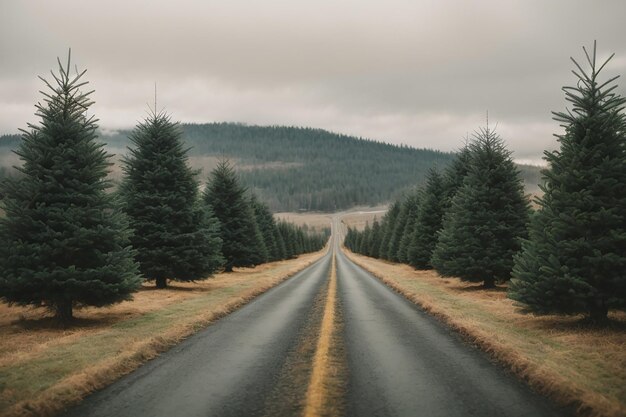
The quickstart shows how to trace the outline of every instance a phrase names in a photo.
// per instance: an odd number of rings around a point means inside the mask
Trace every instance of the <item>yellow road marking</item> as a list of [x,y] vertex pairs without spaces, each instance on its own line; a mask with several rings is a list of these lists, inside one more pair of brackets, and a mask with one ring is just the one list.
[[336,264],[335,253],[333,252],[328,290],[320,332],[314,359],[310,382],[307,391],[305,408],[303,413],[304,417],[316,417],[321,415],[324,403],[327,397],[327,391],[325,383],[330,373],[330,355],[331,343],[335,322],[336,290]]

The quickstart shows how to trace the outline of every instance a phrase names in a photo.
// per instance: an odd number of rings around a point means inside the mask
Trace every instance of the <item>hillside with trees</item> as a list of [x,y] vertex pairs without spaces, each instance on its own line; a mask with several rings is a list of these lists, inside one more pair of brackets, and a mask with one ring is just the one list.
[[[202,170],[201,179],[206,179],[209,173],[217,164],[217,159],[229,159],[233,164],[243,183],[274,211],[334,211],[362,205],[376,205],[394,200],[416,186],[423,184],[430,168],[444,169],[454,158],[454,154],[426,149],[418,149],[338,134],[319,129],[277,126],[250,126],[232,123],[213,123],[209,124],[182,124],[182,137],[184,147],[189,148],[190,166]],[[130,139],[131,131],[124,130],[113,133],[103,133],[99,138],[107,144],[110,152],[118,154],[127,152],[127,147],[131,145]],[[522,170],[529,192],[534,192],[537,188],[539,168],[531,166],[522,166]],[[0,136],[0,155],[10,154],[20,141],[17,135]]]

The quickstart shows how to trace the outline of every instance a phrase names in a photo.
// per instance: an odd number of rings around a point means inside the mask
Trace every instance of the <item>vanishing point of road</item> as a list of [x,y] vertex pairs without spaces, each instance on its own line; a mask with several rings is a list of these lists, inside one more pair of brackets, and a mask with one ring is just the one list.
[[[311,408],[304,404],[293,407],[280,403],[289,401],[289,390],[307,393],[301,378],[285,378],[286,364],[307,345],[315,346],[310,340],[302,341],[311,325],[311,317],[323,315],[319,311],[319,295],[333,290],[341,325],[339,331],[345,371],[340,377],[345,379],[343,391],[333,396],[341,398],[341,407],[331,408],[330,413],[351,416],[481,416],[525,416],[529,417],[562,416],[572,414],[541,397],[489,359],[485,354],[466,344],[460,337],[348,259],[339,246],[340,221],[334,217],[330,249],[320,260],[230,315],[223,318],[106,388],[88,397],[80,404],[66,413],[65,417],[189,417],[300,415]],[[331,277],[337,284],[329,286]]]

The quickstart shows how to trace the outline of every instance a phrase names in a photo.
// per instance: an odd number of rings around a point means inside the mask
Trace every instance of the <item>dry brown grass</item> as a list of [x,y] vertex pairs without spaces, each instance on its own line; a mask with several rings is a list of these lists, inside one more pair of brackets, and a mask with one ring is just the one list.
[[347,226],[354,229],[355,228],[358,230],[363,230],[367,224],[372,225],[375,219],[376,219],[380,222],[382,218],[386,212],[387,208],[385,207],[378,208],[374,208],[368,211],[359,211],[351,212],[346,214],[341,217],[342,222]]
[[301,226],[306,225],[313,230],[319,231],[330,227],[332,215],[331,214],[310,212],[302,213],[284,212],[274,214],[276,219],[289,222]]
[[86,395],[107,385],[217,319],[236,309],[311,264],[322,256],[325,251],[304,255],[296,259],[266,264],[255,268],[237,269],[233,273],[217,275],[208,281],[193,283],[176,283],[166,290],[156,290],[147,284],[135,296],[134,300],[103,309],[86,308],[78,312],[76,325],[69,329],[59,328],[46,312],[36,309],[0,305],[0,416],[45,416],[52,415],[77,402]]
[[390,263],[354,254],[346,250],[349,257],[403,295],[463,334],[471,342],[489,353],[536,389],[562,404],[575,406],[581,415],[616,417],[626,415],[626,313],[611,313],[612,325],[601,329],[586,325],[581,317],[539,316],[521,314],[512,301],[506,298],[506,287],[499,287],[494,290],[484,290],[474,284],[466,283],[456,279],[443,279],[433,271],[417,271],[406,265]]

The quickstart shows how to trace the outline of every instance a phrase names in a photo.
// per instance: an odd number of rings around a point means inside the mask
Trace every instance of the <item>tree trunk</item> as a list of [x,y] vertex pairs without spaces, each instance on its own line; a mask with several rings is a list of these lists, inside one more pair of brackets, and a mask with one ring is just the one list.
[[483,283],[483,288],[488,289],[494,288],[496,287],[495,282],[495,278],[491,277],[492,278],[486,278]]
[[158,277],[155,279],[156,283],[156,288],[161,289],[163,289],[167,287],[167,279],[164,277]]
[[233,265],[226,265],[224,271],[225,272],[233,272]]
[[606,304],[606,299],[602,296],[597,296],[591,301],[589,310],[590,316],[590,320],[595,323],[600,324],[606,322],[608,319],[608,307]]
[[62,323],[67,323],[73,320],[73,309],[72,302],[68,300],[63,300],[56,303],[55,308],[55,315],[56,319]]

